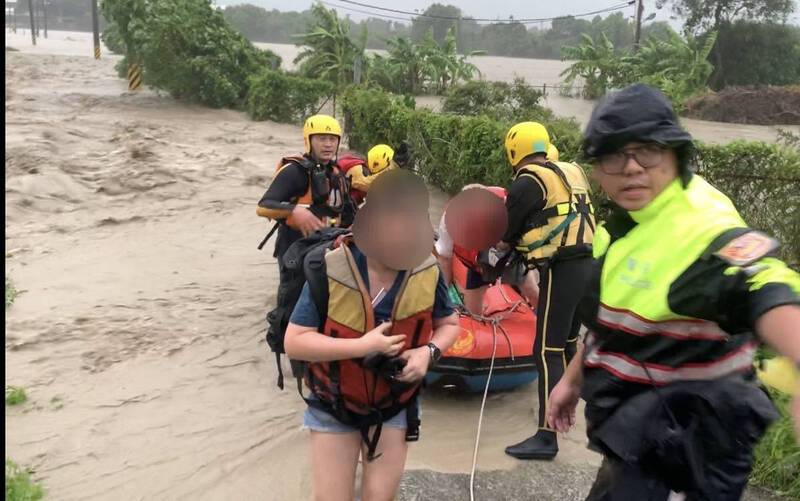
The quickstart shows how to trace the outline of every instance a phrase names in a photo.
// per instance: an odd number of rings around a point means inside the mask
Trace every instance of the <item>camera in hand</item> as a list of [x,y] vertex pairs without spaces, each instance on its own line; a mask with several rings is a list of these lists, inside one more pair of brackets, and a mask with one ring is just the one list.
[[362,362],[362,366],[382,377],[389,382],[390,386],[397,391],[402,391],[414,385],[398,381],[395,378],[400,375],[405,367],[406,361],[399,357],[390,357],[378,352],[366,355]]

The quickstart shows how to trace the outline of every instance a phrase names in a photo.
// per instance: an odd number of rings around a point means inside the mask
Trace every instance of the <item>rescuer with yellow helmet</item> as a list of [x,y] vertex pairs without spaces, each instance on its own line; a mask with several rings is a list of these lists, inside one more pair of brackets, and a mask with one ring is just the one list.
[[581,291],[588,280],[592,262],[591,251],[595,225],[588,180],[578,164],[558,161],[558,151],[550,142],[549,134],[544,126],[535,122],[523,122],[513,126],[506,135],[505,146],[508,160],[515,173],[507,196],[508,228],[498,248],[517,251],[529,269],[537,269],[539,273],[539,293],[534,357],[539,374],[538,381],[539,408],[537,433],[522,442],[506,448],[506,453],[520,459],[553,459],[558,451],[556,432],[546,424],[547,402],[550,394],[575,352],[580,326],[574,315]]
[[[304,153],[284,157],[278,162],[272,182],[258,204],[257,215],[276,221],[275,225],[259,246],[260,249],[277,229],[278,234],[273,254],[277,259],[280,274],[279,295],[291,278],[290,273],[286,268],[283,257],[289,247],[297,240],[327,226],[349,227],[355,215],[355,208],[350,199],[348,182],[335,163],[342,135],[341,127],[336,119],[327,115],[313,115],[306,120],[303,129]],[[291,312],[279,306],[268,313],[268,337],[282,337],[282,332],[286,327]]]
[[336,165],[336,159],[342,135],[341,127],[336,119],[327,115],[313,115],[306,120],[303,128],[304,154],[285,156],[279,161],[271,184],[258,204],[257,215],[277,221],[278,234],[275,246],[275,255],[279,261],[286,249],[299,238],[325,226],[337,226],[347,222],[354,214],[347,210],[349,199],[346,180]]
[[365,161],[363,157],[354,155],[345,155],[341,157],[338,162],[339,168],[343,171],[350,182],[351,190],[351,196],[358,205],[363,202],[371,184],[380,175],[398,166],[394,163],[395,152],[389,145],[383,144],[378,144],[370,149]]

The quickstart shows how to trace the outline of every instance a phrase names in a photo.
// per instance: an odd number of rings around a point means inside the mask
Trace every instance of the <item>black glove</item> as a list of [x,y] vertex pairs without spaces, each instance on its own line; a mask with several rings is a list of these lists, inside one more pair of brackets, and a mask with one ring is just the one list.
[[405,141],[403,141],[400,146],[396,149],[395,153],[394,158],[395,163],[401,168],[405,168],[409,164],[411,155],[410,145]]

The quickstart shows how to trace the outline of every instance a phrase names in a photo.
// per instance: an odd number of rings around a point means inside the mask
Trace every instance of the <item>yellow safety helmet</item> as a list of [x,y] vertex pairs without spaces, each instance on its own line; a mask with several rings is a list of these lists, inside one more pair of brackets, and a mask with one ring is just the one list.
[[549,135],[545,127],[539,123],[535,122],[524,122],[514,125],[509,131],[505,140],[505,147],[508,159],[512,167],[516,167],[522,159],[532,154],[539,153],[547,154],[550,143]]
[[368,168],[373,175],[389,167],[394,157],[394,150],[389,146],[385,144],[379,144],[370,149],[367,156],[367,163]]
[[328,134],[337,136],[341,142],[342,133],[340,124],[334,117],[327,115],[315,115],[308,118],[304,123],[303,132],[305,149],[305,153],[311,153],[311,148],[310,137],[315,134]]
[[559,160],[559,151],[555,145],[551,143],[548,148],[547,155],[547,160],[553,162],[558,162]]

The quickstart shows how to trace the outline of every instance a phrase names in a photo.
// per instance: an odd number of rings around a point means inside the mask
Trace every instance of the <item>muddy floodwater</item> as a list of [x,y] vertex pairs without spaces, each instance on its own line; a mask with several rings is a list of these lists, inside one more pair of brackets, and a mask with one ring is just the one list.
[[[301,128],[292,125],[250,121],[241,113],[184,104],[146,89],[131,94],[114,72],[115,55],[92,60],[88,34],[52,32],[33,49],[28,35],[6,33],[6,45],[20,50],[6,53],[5,218],[6,274],[21,292],[7,313],[5,342],[6,384],[25,387],[30,400],[20,407],[6,407],[6,457],[33,467],[51,499],[248,499],[303,500],[310,494],[306,434],[299,429],[303,405],[295,391],[276,389],[274,360],[264,342],[264,314],[276,298],[277,268],[270,248],[260,253],[255,247],[269,226],[254,211],[280,156],[302,150]],[[409,470],[425,470],[404,485],[404,499],[442,499],[435,489],[446,489],[451,499],[465,499],[463,477],[436,476],[470,471],[480,398],[437,392],[424,396],[422,440],[410,448]],[[518,463],[503,454],[503,448],[533,432],[536,406],[535,390],[531,385],[514,392],[489,395],[478,464],[480,471],[502,470],[513,476]],[[561,439],[561,452],[556,462],[542,468],[565,493],[528,499],[578,499],[600,460],[585,448],[583,423]],[[437,222],[447,198],[434,190],[430,217]],[[413,485],[427,485],[428,495],[419,495]],[[485,59],[502,70],[504,58]],[[566,100],[580,110],[585,102]]]

